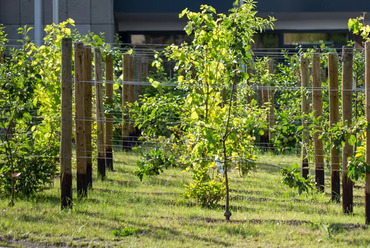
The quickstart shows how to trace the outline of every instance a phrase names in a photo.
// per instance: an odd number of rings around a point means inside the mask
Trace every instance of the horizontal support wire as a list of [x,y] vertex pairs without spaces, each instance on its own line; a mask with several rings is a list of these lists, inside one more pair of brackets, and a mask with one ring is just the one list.
[[[126,136],[112,136],[113,142],[121,144],[103,144],[102,148],[111,147],[118,149],[135,149],[126,154],[142,154],[144,150],[156,149],[157,148],[171,150],[170,148],[161,146],[161,142],[141,140],[142,136],[134,135]],[[341,89],[330,89],[327,87],[312,87],[290,86],[270,86],[264,85],[239,83],[236,89],[241,89],[248,88],[254,90],[268,90],[276,93],[286,91],[301,91],[307,94],[318,91],[327,92],[349,92],[358,93],[365,92],[365,88]],[[89,118],[78,118],[68,119],[57,116],[57,118],[63,120],[89,122],[100,122],[120,124],[131,124],[142,121],[141,119],[134,119],[130,117],[119,118],[113,117],[110,121],[105,118],[99,119],[93,117]],[[148,63],[154,60],[148,57],[153,55],[153,49],[163,51],[167,44],[155,44],[147,45],[135,44],[143,47],[136,47],[133,57],[138,58],[145,58]],[[93,80],[89,81],[78,81],[78,83],[88,83],[92,85],[103,84],[115,84],[123,86],[127,85],[136,86],[152,86],[152,83],[144,80],[114,80],[110,81],[102,80]],[[259,49],[254,49],[254,56],[267,55],[274,58],[281,58],[283,54],[290,55],[297,55],[297,49],[277,48],[268,49],[263,48]],[[92,153],[92,156],[81,156],[63,157],[38,155],[25,157],[32,158],[47,158],[51,159],[72,158],[104,158],[95,155],[96,150],[77,150],[78,153]],[[252,143],[244,148],[267,150],[277,150],[273,143],[261,142],[250,142]],[[184,84],[178,84],[174,79],[173,82],[160,84],[160,86],[167,87],[176,87],[182,90],[181,87],[196,88],[203,88],[207,86]],[[189,125],[185,122],[176,122],[167,120],[181,120],[181,117],[175,116],[164,116],[156,120],[164,121],[168,125]],[[121,115],[128,111],[106,113],[106,111],[98,112],[93,108],[94,113],[109,115]],[[38,111],[29,111],[32,113],[31,118],[40,119],[46,118],[50,116],[37,115]],[[299,153],[301,148],[301,144],[296,144],[294,148],[289,147],[289,151],[295,151]],[[242,157],[234,157],[229,161],[250,161]],[[115,47],[114,49],[118,51],[127,51],[132,47]],[[201,160],[214,161],[214,158],[209,157],[195,158]],[[261,165],[268,165],[282,167],[284,166],[269,164],[255,161]],[[313,168],[310,165],[309,170],[328,170],[325,168]],[[325,149],[309,149],[310,152],[319,151],[325,152]],[[218,89],[227,88],[231,89],[232,87],[209,86]],[[133,46],[133,44],[111,43],[111,45],[128,45]],[[5,45],[5,47],[18,47],[21,45]],[[9,82],[10,80],[0,78],[0,82]],[[317,53],[311,53],[326,56],[330,53]],[[316,155],[316,157],[323,157],[328,158],[329,155]],[[59,83],[59,80],[54,81],[50,80],[45,82],[50,82]],[[269,117],[279,117],[279,115],[269,115],[266,113]],[[288,52],[282,54],[280,50],[287,50]],[[300,121],[294,121],[290,123],[300,124]],[[311,124],[314,122],[309,121],[305,121],[306,124]],[[187,150],[174,150],[177,152],[184,152]],[[123,159],[118,159],[114,157],[115,161],[123,161]],[[298,82],[287,82],[293,85]],[[328,166],[329,164],[325,163],[320,165]],[[127,145],[121,145],[122,141]],[[360,51],[365,49],[356,49]],[[92,140],[95,141],[94,135]],[[342,171],[340,170],[331,170],[334,171]],[[343,48],[335,48],[339,50]],[[137,139],[135,140],[127,140],[129,139]],[[140,146],[132,146],[131,144]],[[71,80],[74,84],[74,80]]]

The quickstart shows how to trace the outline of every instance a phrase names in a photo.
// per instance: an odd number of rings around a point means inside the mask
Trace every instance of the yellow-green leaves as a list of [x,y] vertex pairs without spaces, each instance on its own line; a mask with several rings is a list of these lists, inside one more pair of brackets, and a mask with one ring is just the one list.
[[364,25],[365,14],[362,16],[354,18],[350,18],[348,21],[348,29],[357,35],[360,34],[364,40],[369,41],[370,39],[370,25]]
[[192,108],[190,118],[193,120],[198,120],[199,116],[198,113],[197,113],[195,108]]
[[184,16],[188,14],[188,8],[186,8],[179,14],[179,18],[183,18]]
[[184,76],[180,75],[179,77],[178,75],[178,82],[181,83],[184,81]]
[[154,88],[157,88],[160,84],[160,82],[158,81],[152,81],[151,84]]
[[355,18],[350,18],[348,21],[348,28],[351,32],[352,30],[354,34],[359,34],[360,31],[363,26],[363,23],[360,21],[363,21],[363,17],[359,17]]

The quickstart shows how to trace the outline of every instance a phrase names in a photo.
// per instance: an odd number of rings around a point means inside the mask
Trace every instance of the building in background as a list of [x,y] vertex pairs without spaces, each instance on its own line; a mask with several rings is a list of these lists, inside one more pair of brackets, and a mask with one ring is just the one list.
[[[114,38],[114,26],[115,28],[114,17],[113,0],[58,0],[59,20],[63,21],[69,18],[75,19],[76,27],[81,33],[85,34],[91,31],[95,33],[105,32],[106,42],[113,42]],[[35,11],[34,6],[34,0],[0,0],[0,24],[6,25],[6,33],[13,44],[20,37],[17,33],[18,28],[25,25],[34,27],[34,15]],[[43,26],[53,23],[53,0],[42,0],[42,11],[43,15],[42,22]],[[34,31],[30,32],[30,37],[34,39]]]
[[[255,47],[260,48],[289,48],[293,47],[297,44],[310,47],[321,42],[338,47],[346,44],[349,39],[353,38],[348,30],[347,23],[349,18],[360,16],[365,12],[370,10],[370,1],[356,0],[339,0],[335,1],[331,0],[260,0],[257,4],[258,15],[262,17],[274,16],[277,20],[274,30],[268,30],[257,37]],[[137,1],[133,0],[116,0],[114,4],[116,23],[116,30],[123,38],[124,42],[131,43],[177,43],[185,39],[183,30],[186,20],[178,18],[178,14],[186,7],[196,12],[201,4],[208,4],[214,6],[218,12],[222,12],[226,13],[232,6],[234,1],[230,0],[179,0],[175,1],[169,0],[154,1],[148,0]],[[367,21],[370,23],[370,16]]]
[[[186,23],[186,19],[179,19],[178,14],[186,7],[193,11],[198,11],[201,4],[208,4],[214,6],[218,12],[226,13],[233,5],[234,0],[160,0],[156,1],[150,0],[58,0],[59,20],[70,18],[75,20],[77,29],[83,34],[91,31],[96,33],[105,32],[106,42],[113,42],[115,33],[119,33],[124,43],[148,44],[162,44],[179,43],[187,39],[183,29]],[[362,15],[363,12],[370,11],[370,1],[358,0],[309,0],[260,0],[257,4],[257,9],[261,17],[273,16],[277,18],[274,31],[268,30],[255,38],[257,48],[288,48],[300,44],[304,46],[312,46],[322,41],[328,44],[338,47],[345,44],[349,39],[356,38],[351,36],[347,27],[348,19]],[[34,26],[34,0],[0,0],[0,23],[7,27],[8,38],[15,40],[19,38],[17,31],[19,27],[25,25]],[[43,26],[52,23],[52,8],[53,0],[43,0]],[[370,16],[367,22],[370,23]]]

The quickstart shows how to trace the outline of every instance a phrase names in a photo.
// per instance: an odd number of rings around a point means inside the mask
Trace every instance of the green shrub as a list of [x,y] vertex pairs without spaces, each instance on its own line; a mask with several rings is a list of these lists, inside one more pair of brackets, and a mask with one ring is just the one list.
[[304,192],[308,192],[313,189],[313,184],[310,178],[304,179],[300,174],[300,168],[298,164],[295,164],[291,166],[286,166],[281,169],[281,173],[283,178],[282,183],[284,185],[286,185],[290,187],[290,188],[294,188],[298,190],[298,194],[302,194]]
[[193,176],[194,182],[186,185],[185,198],[196,199],[199,204],[200,204],[204,207],[213,207],[217,205],[221,199],[225,196],[226,190],[225,184],[223,180],[218,176],[212,180],[209,177],[208,172],[202,170],[198,170]]

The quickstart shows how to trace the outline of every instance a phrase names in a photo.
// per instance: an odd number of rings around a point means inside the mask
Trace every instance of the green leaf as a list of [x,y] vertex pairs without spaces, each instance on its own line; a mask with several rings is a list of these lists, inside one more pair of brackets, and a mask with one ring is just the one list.
[[350,135],[349,140],[348,138],[348,143],[352,146],[354,146],[356,143],[356,137],[354,135]]
[[297,128],[297,132],[299,132],[303,130],[304,128],[305,127],[301,125],[302,126],[300,126]]
[[160,84],[160,82],[156,81],[154,81],[150,84],[155,88],[157,88]]
[[191,115],[191,119],[193,120],[197,120],[199,117],[199,116],[195,110],[193,108]]
[[178,82],[181,83],[183,82],[184,78],[184,76],[180,75],[178,78]]

